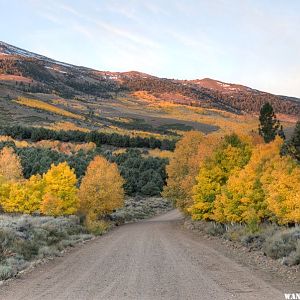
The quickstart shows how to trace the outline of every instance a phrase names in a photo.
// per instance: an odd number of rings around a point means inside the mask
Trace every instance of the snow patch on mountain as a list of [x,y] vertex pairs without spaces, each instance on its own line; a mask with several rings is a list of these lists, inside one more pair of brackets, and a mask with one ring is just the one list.
[[0,41],[0,54],[5,55],[14,55],[19,56],[41,60],[45,62],[52,63],[66,67],[71,68],[76,68],[76,67],[70,64],[65,63],[58,61],[55,60],[42,55],[37,54],[23,49],[10,45],[2,41]]

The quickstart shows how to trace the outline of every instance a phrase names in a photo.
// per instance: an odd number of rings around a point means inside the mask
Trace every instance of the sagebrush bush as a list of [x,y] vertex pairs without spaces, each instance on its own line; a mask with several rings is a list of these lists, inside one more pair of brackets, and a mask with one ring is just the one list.
[[86,227],[90,233],[91,233],[98,236],[99,235],[101,235],[108,231],[111,225],[106,221],[104,220],[98,220],[94,218],[87,217],[85,223]]
[[225,226],[222,224],[214,222],[208,222],[206,227],[205,228],[205,233],[206,233],[213,236],[219,236],[224,234],[225,232]]
[[249,231],[248,231],[247,227],[241,224],[233,224],[226,226],[226,230],[224,234],[224,238],[229,240],[232,241],[241,241],[244,237],[249,235]]
[[266,254],[272,258],[276,259],[280,258],[287,257],[293,252],[296,251],[298,241],[300,238],[300,227],[296,227],[275,233],[274,235],[266,239],[265,243],[264,244],[263,249]]
[[57,247],[51,246],[53,247],[49,246],[43,246],[45,247],[41,247],[38,251],[38,254],[39,258],[50,257],[58,256],[60,252],[59,251]]
[[67,247],[72,246],[76,243],[92,238],[92,235],[86,233],[86,230],[79,223],[79,218],[73,216],[67,217],[43,217],[24,215],[18,216],[0,215],[0,280],[7,279],[28,266],[30,261],[47,257],[51,257],[59,255],[60,251]]
[[287,260],[287,264],[290,265],[295,265],[300,264],[300,239],[297,243],[296,248],[296,250],[290,253],[290,254]]
[[146,198],[137,196],[135,197],[126,198],[124,207],[118,209],[110,215],[111,220],[116,224],[119,225],[123,223],[148,218],[164,212],[168,211],[173,208],[172,202],[160,197],[156,197]]
[[4,280],[14,276],[16,273],[11,266],[4,265],[0,265],[0,280]]

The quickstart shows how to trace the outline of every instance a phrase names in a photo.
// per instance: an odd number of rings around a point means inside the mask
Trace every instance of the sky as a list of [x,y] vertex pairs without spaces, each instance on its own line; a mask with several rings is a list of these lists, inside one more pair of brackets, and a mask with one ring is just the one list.
[[0,0],[0,40],[25,49],[65,62],[107,71],[129,71],[134,70],[162,77],[181,79],[199,79],[208,77],[226,82],[243,84],[261,90],[284,95],[300,97],[300,0],[68,0]]

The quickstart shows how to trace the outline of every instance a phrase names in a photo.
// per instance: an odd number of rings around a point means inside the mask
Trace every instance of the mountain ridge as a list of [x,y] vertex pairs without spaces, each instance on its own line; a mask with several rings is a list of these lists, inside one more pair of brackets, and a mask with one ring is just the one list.
[[300,115],[300,99],[292,97],[277,95],[257,90],[240,84],[230,83],[208,78],[189,80],[184,80],[161,78],[137,71],[119,72],[101,71],[62,62],[17,47],[0,41],[0,83],[6,84],[10,81],[20,81],[19,89],[23,89],[24,92],[49,94],[53,92],[64,98],[72,98],[87,95],[98,97],[102,99],[109,99],[120,93],[133,93],[141,91],[145,91],[155,98],[164,101],[207,108],[215,108],[238,114],[250,113],[257,114],[262,104],[267,101],[271,102],[277,113],[295,116]]

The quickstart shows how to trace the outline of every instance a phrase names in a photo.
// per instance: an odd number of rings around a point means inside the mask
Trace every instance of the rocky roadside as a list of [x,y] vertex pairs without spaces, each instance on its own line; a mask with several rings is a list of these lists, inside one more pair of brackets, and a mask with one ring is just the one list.
[[[25,272],[35,269],[38,265],[44,264],[57,257],[66,255],[71,249],[96,238],[93,234],[89,234],[85,228],[79,223],[79,218],[75,216],[65,217],[48,217],[24,215],[16,215],[0,214],[0,286],[6,280],[20,275]],[[127,223],[149,218],[163,213],[173,209],[172,203],[160,197],[152,197],[148,198],[136,196],[125,199],[125,206],[109,216],[109,225],[108,230],[116,226]]]
[[227,257],[248,268],[271,285],[277,288],[283,289],[289,292],[298,292],[300,285],[300,265],[288,266],[283,264],[284,259],[278,259],[276,260],[266,256],[263,250],[243,245],[241,242],[229,240],[221,236],[214,236],[205,232],[201,226],[198,226],[197,221],[193,221],[189,218],[185,218],[181,225],[182,229],[198,236],[207,244],[211,247],[217,250]]

